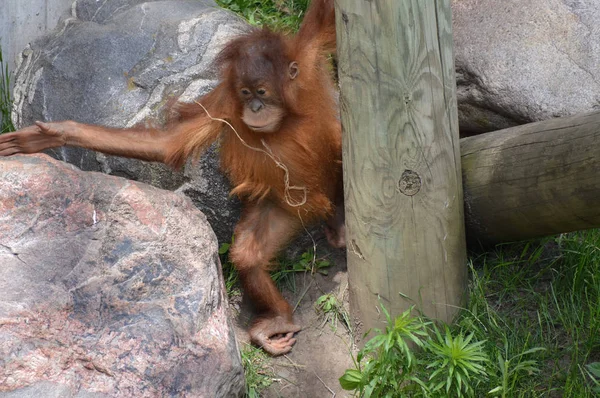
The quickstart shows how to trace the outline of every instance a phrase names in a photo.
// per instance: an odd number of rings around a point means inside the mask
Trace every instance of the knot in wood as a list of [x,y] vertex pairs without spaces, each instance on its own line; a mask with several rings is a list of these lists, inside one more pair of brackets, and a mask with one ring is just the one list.
[[405,170],[402,175],[398,183],[398,190],[402,193],[408,196],[413,196],[419,192],[422,185],[420,176],[414,171],[410,170]]

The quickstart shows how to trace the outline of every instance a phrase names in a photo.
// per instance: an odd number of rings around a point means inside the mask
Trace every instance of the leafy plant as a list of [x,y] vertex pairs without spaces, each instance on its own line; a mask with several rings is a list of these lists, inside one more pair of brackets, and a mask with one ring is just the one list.
[[488,379],[487,368],[490,362],[485,351],[485,340],[476,341],[475,333],[466,334],[460,330],[454,332],[446,325],[443,333],[431,322],[421,317],[412,316],[413,307],[406,311],[395,319],[393,323],[387,310],[382,306],[388,325],[383,333],[376,329],[376,336],[369,340],[358,354],[355,363],[355,369],[348,369],[340,379],[341,388],[358,391],[360,397],[426,397],[430,398],[455,397],[472,397],[477,396],[476,386]]
[[484,351],[484,341],[471,342],[474,336],[472,333],[465,337],[462,332],[454,337],[447,326],[443,337],[438,329],[434,327],[436,340],[430,339],[426,341],[425,347],[433,356],[432,361],[426,368],[433,370],[429,378],[429,390],[432,395],[439,396],[474,396],[475,392],[473,386],[487,378],[485,366],[488,362],[488,358]]
[[375,329],[377,335],[368,341],[362,350],[357,354],[355,369],[348,369],[339,381],[343,389],[359,391],[361,397],[391,397],[410,396],[427,391],[427,387],[417,374],[418,363],[412,348],[411,344],[417,347],[423,347],[423,338],[427,337],[426,327],[428,323],[419,318],[411,316],[412,307],[393,321],[385,308],[381,306],[388,324],[384,332]]
[[4,63],[2,52],[2,48],[0,45],[0,134],[7,132],[14,131],[15,129],[11,119],[12,103],[10,88],[10,76],[7,64]]
[[325,294],[318,298],[315,305],[317,310],[323,314],[323,325],[329,323],[334,331],[337,330],[337,326],[340,320],[349,331],[352,332],[350,320],[348,312],[344,308],[342,304],[334,294]]
[[[537,361],[533,360],[523,360],[523,357],[545,349],[545,348],[537,347],[525,351],[506,360],[499,351],[498,356],[498,364],[501,374],[502,385],[490,390],[489,393],[494,395],[500,393],[502,398],[508,397],[508,392],[513,390],[516,382],[519,378],[520,374],[525,373],[529,375],[540,372],[537,366]],[[505,346],[505,352],[508,352],[508,346]]]
[[317,272],[323,275],[328,275],[328,269],[331,265],[330,261],[323,258],[317,258],[312,250],[308,250],[302,254],[300,259],[295,263],[293,267],[293,271],[298,272],[311,271],[309,272],[313,273]]

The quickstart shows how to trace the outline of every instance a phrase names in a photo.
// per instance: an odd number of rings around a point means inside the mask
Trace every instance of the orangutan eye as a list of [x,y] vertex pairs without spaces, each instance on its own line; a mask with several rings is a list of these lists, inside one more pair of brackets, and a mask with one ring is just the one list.
[[257,90],[257,94],[261,95],[265,95],[266,94],[266,90],[264,88],[260,88]]
[[244,87],[241,91],[242,94],[246,96],[250,95],[251,94],[250,90],[249,90],[245,88]]

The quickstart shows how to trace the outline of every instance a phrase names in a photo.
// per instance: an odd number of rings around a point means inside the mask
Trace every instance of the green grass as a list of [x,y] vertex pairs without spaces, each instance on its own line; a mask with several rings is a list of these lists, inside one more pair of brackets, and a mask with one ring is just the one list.
[[260,397],[260,392],[268,387],[273,383],[275,376],[273,371],[269,364],[270,359],[263,350],[246,344],[241,351],[242,363],[245,371],[246,385],[246,397],[251,398],[256,398]]
[[277,31],[292,32],[297,31],[308,4],[310,0],[217,0],[217,3],[221,6],[239,14],[247,20],[250,24],[261,27],[267,27]]
[[[528,243],[502,246],[491,252],[473,256],[469,291],[471,299],[454,324],[442,333],[421,317],[412,319],[418,329],[427,331],[409,354],[389,360],[385,353],[374,350],[363,351],[355,368],[347,375],[352,381],[345,386],[362,391],[363,396],[369,396],[367,386],[378,388],[378,381],[385,380],[385,385],[391,385],[385,372],[364,372],[373,368],[384,369],[394,363],[393,369],[405,369],[396,375],[398,388],[406,389],[371,396],[459,397],[466,396],[485,397],[593,397],[600,392],[600,230],[589,230]],[[450,360],[453,354],[461,353],[466,340],[486,360],[466,360],[469,378],[455,369],[460,355]],[[379,333],[377,337],[390,336],[390,329]],[[477,364],[484,365],[483,370],[477,368]]]
[[[461,326],[472,325],[479,339],[487,338],[490,358],[516,358],[534,347],[541,347],[545,350],[535,354],[540,371],[533,377],[512,376],[509,385],[511,393],[503,396],[548,396],[581,397],[592,396],[591,379],[584,373],[585,366],[600,360],[600,229],[568,234],[530,244],[508,246],[474,260],[476,265],[472,271],[471,302],[459,321]],[[496,372],[495,377],[502,376]]]
[[2,52],[2,48],[0,45],[0,134],[16,130],[15,129],[11,119],[12,99],[10,89],[10,75],[8,69],[8,65],[4,63]]

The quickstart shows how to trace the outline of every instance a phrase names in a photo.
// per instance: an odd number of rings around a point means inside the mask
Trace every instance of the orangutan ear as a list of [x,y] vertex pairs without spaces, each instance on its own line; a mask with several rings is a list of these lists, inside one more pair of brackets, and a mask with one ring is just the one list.
[[299,67],[297,62],[295,61],[294,61],[289,64],[289,76],[291,80],[295,79],[298,75],[299,73]]

